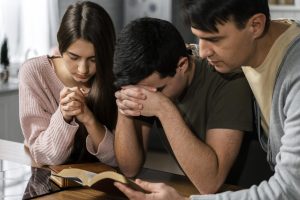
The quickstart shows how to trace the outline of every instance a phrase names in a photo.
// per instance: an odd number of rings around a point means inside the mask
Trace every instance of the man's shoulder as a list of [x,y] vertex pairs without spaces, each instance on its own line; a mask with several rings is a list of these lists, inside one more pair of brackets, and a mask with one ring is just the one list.
[[279,76],[289,77],[289,79],[292,79],[292,77],[299,77],[300,73],[300,58],[299,54],[300,50],[300,34],[289,46],[283,59],[281,64],[281,68],[279,74]]
[[236,95],[242,95],[251,96],[252,94],[250,86],[247,80],[243,74],[239,75],[238,73],[236,76],[234,76],[227,80],[227,81],[223,88],[225,90],[229,90],[233,91],[229,93],[233,94],[231,93],[236,93]]
[[194,79],[190,88],[194,90],[201,88],[207,88],[203,91],[206,91],[211,94],[217,95],[219,94],[227,96],[234,94],[240,95],[238,94],[244,95],[251,96],[251,90],[246,78],[241,70],[226,74],[222,74],[218,72],[204,60],[199,59],[195,60],[196,66]]
[[195,58],[195,64],[196,68],[195,72],[197,75],[201,74],[205,74],[205,76],[209,77],[215,77],[226,82],[233,81],[246,80],[244,74],[241,69],[236,70],[235,72],[227,73],[221,73],[215,70],[214,67],[209,64],[206,59],[197,58],[196,60]]

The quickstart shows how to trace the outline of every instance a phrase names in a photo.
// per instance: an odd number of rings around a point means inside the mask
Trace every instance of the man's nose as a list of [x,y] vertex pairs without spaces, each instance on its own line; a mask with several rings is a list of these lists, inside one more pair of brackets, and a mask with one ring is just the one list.
[[204,59],[212,55],[213,55],[213,51],[211,47],[211,46],[208,41],[203,40],[199,40],[199,56],[203,59]]

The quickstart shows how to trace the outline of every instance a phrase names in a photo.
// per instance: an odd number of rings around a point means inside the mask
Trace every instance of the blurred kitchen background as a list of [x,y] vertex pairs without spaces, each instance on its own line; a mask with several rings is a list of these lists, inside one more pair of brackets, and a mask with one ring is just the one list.
[[[22,142],[23,139],[20,131],[18,117],[18,79],[17,81],[18,70],[22,62],[29,58],[50,53],[53,48],[57,46],[56,39],[56,33],[62,16],[68,5],[77,1],[75,0],[0,0],[0,45],[7,37],[8,47],[8,56],[10,63],[8,68],[9,72],[9,81],[5,83],[0,82],[0,139],[7,139]],[[186,42],[198,42],[192,35],[189,28],[183,22],[180,10],[182,0],[91,0],[103,6],[108,12],[113,20],[117,34],[122,28],[122,27],[135,18],[146,16],[161,18],[172,22],[179,30],[183,36]],[[271,7],[271,14],[272,18],[289,18],[300,19],[300,0],[269,0]],[[0,66],[0,70],[4,66]]]
[[[65,10],[69,4],[76,2],[75,0],[0,0],[0,43],[7,36],[8,42],[11,76],[15,75],[16,70],[25,59],[39,55],[48,54],[52,48],[56,46],[56,32],[61,18]],[[184,25],[181,15],[180,8],[182,0],[91,0],[103,6],[111,16],[114,22],[117,33],[122,29],[122,27],[132,20],[139,17],[148,16],[161,18],[172,22],[179,30],[187,42],[195,42],[196,40],[192,35],[189,28]],[[272,16],[274,18],[283,17],[300,19],[299,3],[300,0],[270,0]]]
[[[12,71],[14,67],[18,68],[23,61],[28,58],[49,53],[52,48],[56,46],[56,33],[62,16],[68,5],[77,1],[75,0],[0,0],[0,43],[7,36],[8,42],[10,63]],[[150,16],[165,19],[174,23],[178,29],[180,29],[185,39],[189,41],[195,41],[189,29],[184,26],[179,13],[180,7],[180,0],[95,0],[91,1],[96,2],[103,6],[109,13],[113,20],[117,34],[122,28],[122,27],[133,19],[144,16]],[[13,71],[11,75],[16,75]]]

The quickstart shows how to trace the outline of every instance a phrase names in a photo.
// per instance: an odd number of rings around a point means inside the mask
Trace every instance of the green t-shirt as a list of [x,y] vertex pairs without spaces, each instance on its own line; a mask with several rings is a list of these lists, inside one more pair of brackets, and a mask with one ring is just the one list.
[[206,60],[196,60],[196,64],[194,77],[183,98],[177,101],[176,103],[186,123],[197,137],[203,140],[205,139],[205,134],[208,129],[218,128],[233,129],[244,131],[253,131],[252,93],[247,81],[242,73],[227,75],[223,75],[215,71],[208,65]]
[[[247,81],[242,73],[238,73],[229,75],[223,75],[213,70],[213,68],[209,66],[206,60],[197,60],[195,62],[195,71],[193,79],[190,85],[180,99],[175,102],[185,121],[193,133],[200,139],[204,141],[208,129],[218,128],[240,130],[246,132],[252,132],[254,127],[253,116],[253,98],[252,93]],[[140,119],[149,123],[153,123],[154,120],[154,130],[158,133],[164,144],[169,151],[172,152],[159,120],[156,118],[147,118],[142,117]]]

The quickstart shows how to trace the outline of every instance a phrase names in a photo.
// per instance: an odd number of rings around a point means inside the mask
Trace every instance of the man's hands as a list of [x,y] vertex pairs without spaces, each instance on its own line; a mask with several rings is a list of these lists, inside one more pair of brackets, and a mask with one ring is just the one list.
[[167,103],[171,102],[168,97],[167,97],[160,92],[157,92],[156,88],[148,87],[149,86],[129,85],[131,86],[126,86],[124,87],[120,90],[115,93],[116,101],[119,110],[123,115],[130,116],[141,116],[139,115],[148,116],[158,116],[159,114],[162,110],[164,104]]
[[122,183],[116,182],[113,184],[121,191],[131,200],[186,200],[189,198],[185,198],[178,194],[178,192],[173,188],[165,184],[161,183],[152,183],[144,181],[137,179],[135,182],[142,188],[146,191],[150,192],[148,193],[144,193],[137,191],[133,190]]
[[75,118],[76,116],[77,120],[78,120],[84,124],[88,122],[91,118],[92,117],[92,113],[91,112],[87,106],[85,101],[85,97],[88,95],[88,91],[86,91],[77,87],[69,88],[65,87],[60,93],[60,109],[64,118],[66,122],[70,122],[74,116]]

